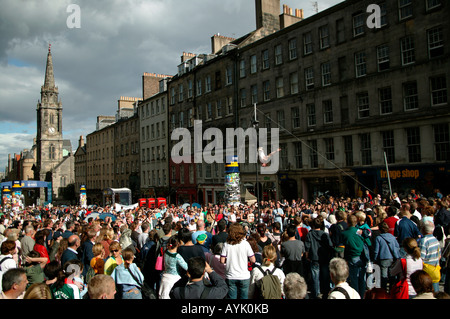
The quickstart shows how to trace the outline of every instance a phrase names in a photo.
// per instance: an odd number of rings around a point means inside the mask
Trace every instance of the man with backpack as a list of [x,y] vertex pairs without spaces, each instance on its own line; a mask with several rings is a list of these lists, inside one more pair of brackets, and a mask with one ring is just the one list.
[[334,257],[344,258],[344,250],[345,248],[342,242],[343,240],[341,235],[343,231],[348,230],[348,225],[346,221],[347,217],[347,213],[343,210],[338,210],[335,215],[337,222],[331,225],[329,230],[330,238],[333,244],[334,252]]
[[[188,266],[187,275],[188,281],[184,278],[180,279],[174,286],[170,294],[170,299],[224,299],[227,295],[228,291],[228,287],[224,279],[213,270],[207,262],[201,257],[193,257],[188,260]],[[207,273],[210,280],[206,280],[205,275]]]

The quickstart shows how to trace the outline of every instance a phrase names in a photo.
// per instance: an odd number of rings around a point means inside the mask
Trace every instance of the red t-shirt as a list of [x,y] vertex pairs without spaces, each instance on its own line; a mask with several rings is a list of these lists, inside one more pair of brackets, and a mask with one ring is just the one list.
[[308,233],[308,229],[304,227],[298,227],[297,230],[302,241],[304,241],[306,237],[306,236]]
[[384,220],[389,227],[389,232],[393,235],[394,235],[394,231],[396,223],[400,220],[397,217],[393,216],[392,216],[385,219]]
[[48,252],[45,246],[39,244],[35,244],[33,250],[37,251],[40,255],[40,257],[45,257],[49,260],[47,260],[47,264],[50,263],[50,260]]

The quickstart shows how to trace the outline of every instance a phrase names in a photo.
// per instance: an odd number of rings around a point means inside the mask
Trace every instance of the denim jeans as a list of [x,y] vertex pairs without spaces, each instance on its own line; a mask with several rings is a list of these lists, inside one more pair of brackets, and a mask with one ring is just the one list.
[[250,283],[250,279],[242,280],[238,280],[226,279],[226,283],[227,283],[229,289],[227,299],[248,299],[248,291]]
[[440,288],[439,286],[439,282],[433,282],[433,284],[432,284],[434,292],[439,292]]
[[387,289],[387,285],[388,283],[392,284],[393,283],[393,279],[390,275],[390,271],[394,262],[393,259],[382,259],[384,260],[380,260],[379,264],[381,273],[381,288],[385,289],[386,290]]
[[136,287],[122,293],[122,299],[143,299],[141,291]]
[[329,268],[328,263],[320,263],[317,261],[312,261],[311,264],[312,288],[311,286],[311,299],[317,298],[320,293],[324,294],[322,295],[323,299],[326,299],[330,290],[330,281]]
[[365,294],[366,286],[366,263],[359,257],[355,257],[347,261],[349,266],[349,285],[357,291],[360,295],[361,299],[363,299]]

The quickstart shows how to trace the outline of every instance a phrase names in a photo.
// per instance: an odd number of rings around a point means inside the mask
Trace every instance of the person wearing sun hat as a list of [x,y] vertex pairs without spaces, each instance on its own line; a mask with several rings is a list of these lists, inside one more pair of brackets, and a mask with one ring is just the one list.
[[205,245],[205,243],[208,237],[206,234],[207,233],[205,233],[198,235],[196,238],[196,245],[199,245],[205,253],[208,252],[210,252],[208,248]]
[[212,234],[205,229],[205,222],[201,219],[197,221],[197,225],[196,232],[195,230],[192,234],[192,241],[194,244],[197,243],[197,237],[202,234],[205,234],[207,237],[205,241],[201,244],[207,249],[204,251],[210,251],[211,247],[212,239]]

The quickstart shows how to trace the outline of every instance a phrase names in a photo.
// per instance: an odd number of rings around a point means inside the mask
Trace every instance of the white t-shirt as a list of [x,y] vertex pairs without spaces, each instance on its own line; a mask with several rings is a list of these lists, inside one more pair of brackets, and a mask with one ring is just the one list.
[[250,272],[248,269],[248,258],[254,256],[254,253],[250,245],[246,240],[242,240],[239,244],[232,245],[228,243],[224,243],[224,246],[220,257],[226,257],[226,269],[225,273],[226,279],[237,280],[243,280],[250,279]]
[[2,292],[2,281],[3,273],[10,269],[17,268],[17,265],[12,255],[0,255],[0,260],[1,262],[4,258],[5,260],[1,263],[0,268],[1,268],[0,275],[0,292]]
[[8,269],[17,268],[17,264],[12,255],[8,254],[10,255],[0,255],[0,260],[1,262],[4,258],[5,260],[1,263],[0,268],[3,273],[7,271]]
[[[346,282],[336,285],[336,287],[340,287],[344,289],[349,295],[350,299],[361,299],[361,298],[358,292],[354,289]],[[346,296],[341,292],[336,290],[334,291],[333,291],[329,294],[328,299],[346,299]]]

